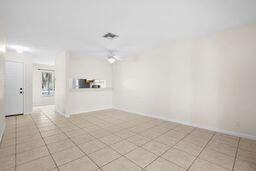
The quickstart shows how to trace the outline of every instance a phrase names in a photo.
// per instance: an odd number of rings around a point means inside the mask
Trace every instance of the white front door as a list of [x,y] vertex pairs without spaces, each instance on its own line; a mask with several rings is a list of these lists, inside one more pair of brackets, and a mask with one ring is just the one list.
[[23,71],[23,63],[17,62],[6,61],[5,70],[5,114],[8,115],[23,114],[23,93],[23,78],[24,80]]

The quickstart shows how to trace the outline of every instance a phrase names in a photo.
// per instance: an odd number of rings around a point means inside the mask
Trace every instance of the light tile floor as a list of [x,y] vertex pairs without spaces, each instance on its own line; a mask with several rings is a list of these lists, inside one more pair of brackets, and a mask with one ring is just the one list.
[[115,110],[107,110],[82,114],[74,115],[68,118],[55,114],[53,106],[37,107],[33,114],[6,118],[6,131],[0,145],[0,170],[26,170],[30,171],[51,170],[62,170],[66,171],[73,170],[77,171],[81,170],[128,171],[170,171],[175,170],[180,171],[184,170],[201,171],[226,171],[230,170],[245,171],[256,171],[256,141],[222,134],[210,131],[179,124],[137,115]]

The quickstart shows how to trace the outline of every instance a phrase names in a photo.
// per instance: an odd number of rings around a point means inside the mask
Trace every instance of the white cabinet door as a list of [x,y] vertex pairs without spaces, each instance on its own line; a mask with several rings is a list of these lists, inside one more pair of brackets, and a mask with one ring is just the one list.
[[22,114],[23,112],[23,88],[23,78],[24,80],[23,72],[24,74],[23,67],[23,63],[17,62],[6,61],[5,70],[5,114],[7,115]]

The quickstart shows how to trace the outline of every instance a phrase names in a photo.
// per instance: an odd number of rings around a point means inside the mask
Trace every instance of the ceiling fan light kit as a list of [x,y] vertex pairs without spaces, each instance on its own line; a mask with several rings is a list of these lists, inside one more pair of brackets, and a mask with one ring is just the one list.
[[[112,64],[116,62],[117,58],[116,57],[113,53],[113,51],[109,50],[110,54],[108,58],[107,57],[108,62]],[[119,36],[115,34],[111,33],[107,33],[101,37],[112,40],[118,38]]]
[[107,57],[109,58],[107,59],[109,63],[113,64],[114,62],[115,64],[116,60],[114,57],[110,56],[111,57]]

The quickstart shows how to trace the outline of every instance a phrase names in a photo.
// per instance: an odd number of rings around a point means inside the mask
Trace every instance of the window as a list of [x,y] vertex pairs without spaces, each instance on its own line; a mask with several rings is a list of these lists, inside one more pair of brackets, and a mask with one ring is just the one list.
[[52,96],[54,95],[55,87],[54,72],[52,72],[46,71],[48,72],[43,71],[42,74],[42,95],[45,96]]

